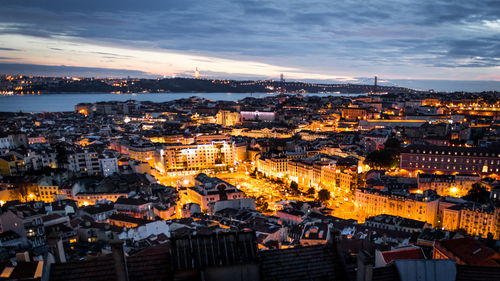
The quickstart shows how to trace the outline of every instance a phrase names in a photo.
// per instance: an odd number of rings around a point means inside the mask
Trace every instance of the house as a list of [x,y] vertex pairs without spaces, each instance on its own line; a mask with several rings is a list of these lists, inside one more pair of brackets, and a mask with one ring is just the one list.
[[323,245],[327,243],[331,238],[331,233],[329,225],[325,223],[309,223],[304,226],[302,234],[300,238],[300,243],[302,246]]
[[500,254],[497,252],[487,247],[477,240],[467,237],[463,238],[447,240],[435,241],[433,249],[433,259],[455,259],[458,264],[482,266],[489,266],[500,267]]
[[186,201],[192,203],[196,203],[200,205],[202,211],[209,211],[209,203],[218,201],[223,200],[228,200],[239,199],[244,198],[245,194],[234,186],[218,178],[214,177],[210,177],[203,173],[200,174],[195,177],[195,186],[187,188],[186,193]]
[[123,227],[126,232],[126,238],[134,240],[141,240],[151,236],[152,235],[166,234],[169,238],[170,234],[169,227],[164,220],[151,220],[141,219],[121,214],[113,214],[108,219],[109,223],[114,226]]
[[386,251],[375,250],[375,267],[383,267],[396,260],[408,260],[421,259],[425,259],[425,256],[421,248],[412,246],[408,247]]
[[114,208],[120,213],[129,215],[138,218],[143,218],[152,219],[154,211],[152,207],[153,203],[145,200],[141,198],[130,198],[120,197],[115,201]]
[[25,247],[28,245],[26,237],[23,237],[11,230],[8,231],[0,233],[0,247],[5,248],[16,248]]
[[115,209],[113,204],[98,204],[80,208],[78,212],[80,216],[84,216],[85,215],[90,217],[94,220],[98,222],[106,221],[109,217],[110,216],[117,213],[117,210]]

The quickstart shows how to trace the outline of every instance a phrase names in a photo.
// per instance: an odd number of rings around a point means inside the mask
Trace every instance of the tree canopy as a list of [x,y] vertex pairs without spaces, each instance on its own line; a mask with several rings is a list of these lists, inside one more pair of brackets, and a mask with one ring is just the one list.
[[462,198],[466,200],[475,202],[480,203],[487,203],[489,200],[490,193],[489,192],[484,186],[479,183],[475,183],[466,195]]
[[364,163],[374,168],[381,169],[381,168],[386,169],[394,169],[399,166],[400,150],[401,152],[400,142],[397,138],[391,137],[386,141],[384,145],[384,149],[374,151],[367,155],[366,159],[365,159]]
[[330,200],[330,192],[328,190],[324,189],[323,189],[318,192],[318,200],[322,202],[326,202],[326,201]]

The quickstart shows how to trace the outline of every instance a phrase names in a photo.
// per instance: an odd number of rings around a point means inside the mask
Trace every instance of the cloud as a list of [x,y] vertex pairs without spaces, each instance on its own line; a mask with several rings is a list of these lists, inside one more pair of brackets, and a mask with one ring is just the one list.
[[157,77],[155,76],[141,71],[107,68],[77,67],[60,65],[62,66],[39,65],[31,64],[5,63],[0,62],[0,74],[5,74],[39,75],[56,76],[60,76],[64,72],[64,76],[97,77],[125,77],[129,76],[133,77],[152,78]]
[[[375,72],[387,77],[399,76],[405,72],[415,77],[434,78],[428,76],[436,74],[441,78],[466,77],[473,71],[477,77],[491,71],[493,75],[500,74],[498,68],[500,30],[498,16],[500,12],[499,0],[464,1],[426,0],[419,1],[403,0],[348,0],[340,1],[318,0],[235,1],[225,0],[201,1],[159,1],[147,0],[138,2],[133,0],[77,1],[54,0],[50,1],[27,0],[23,1],[3,0],[0,12],[0,34],[23,35],[57,40],[62,37],[73,41],[76,45],[90,42],[95,45],[121,45],[127,48],[148,49],[160,49],[203,57],[257,62],[296,69],[304,73],[314,72],[325,75],[368,76]],[[102,54],[102,59],[111,59],[110,66],[114,66],[122,60],[134,60],[138,58],[114,54]],[[24,50],[23,46],[5,45],[9,48]],[[52,46],[50,50],[57,50],[59,46]]]
[[0,47],[0,51],[21,51],[20,49],[12,48],[10,48]]

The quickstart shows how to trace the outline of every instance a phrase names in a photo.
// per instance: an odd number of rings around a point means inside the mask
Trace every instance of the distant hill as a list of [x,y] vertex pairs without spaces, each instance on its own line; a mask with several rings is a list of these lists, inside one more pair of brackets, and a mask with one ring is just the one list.
[[323,84],[299,82],[261,81],[212,80],[208,79],[176,78],[156,79],[106,79],[88,78],[78,79],[72,78],[24,77],[24,79],[30,79],[31,83],[22,83],[23,87],[20,89],[18,80],[6,80],[5,75],[0,81],[0,91],[13,91],[17,93],[22,91],[46,93],[79,92],[119,92],[123,93],[146,92],[231,92],[236,93],[259,92],[296,93],[306,92],[313,93],[357,93],[380,92],[397,93],[418,92],[412,89],[402,87],[390,86],[377,86],[376,88],[372,85],[344,84]]

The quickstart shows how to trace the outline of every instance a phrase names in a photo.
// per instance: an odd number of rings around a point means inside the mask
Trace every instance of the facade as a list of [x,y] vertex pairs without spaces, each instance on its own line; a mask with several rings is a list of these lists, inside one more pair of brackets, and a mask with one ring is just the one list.
[[356,212],[360,212],[365,217],[378,216],[376,215],[386,214],[394,216],[399,216],[410,219],[425,222],[433,226],[437,225],[438,221],[438,206],[439,200],[431,196],[426,196],[421,194],[399,195],[372,189],[372,190],[360,188],[355,190],[355,202]]
[[115,202],[118,198],[123,197],[128,197],[128,193],[77,193],[72,199],[78,202],[78,206],[83,206],[94,205],[101,201],[105,200]]
[[6,135],[0,136],[0,151],[5,150],[14,149],[22,145],[27,145],[28,143],[27,136],[23,134],[8,134],[10,135]]
[[367,109],[363,108],[356,108],[352,107],[354,108],[342,108],[341,111],[341,117],[346,120],[351,121],[356,121],[362,119],[366,119],[367,115]]
[[240,114],[237,112],[233,112],[226,110],[220,110],[216,115],[216,123],[225,127],[229,127],[234,126],[239,123],[240,123]]
[[25,156],[25,164],[27,170],[39,170],[44,167],[57,168],[57,153],[49,149],[44,149],[42,150],[29,150]]
[[484,208],[480,206],[476,206],[475,204],[464,203],[460,204],[454,204],[446,208],[443,205],[442,216],[442,228],[451,231],[464,230],[468,235],[475,236],[479,236],[485,238],[490,235],[495,239],[499,239],[500,235],[500,208],[490,207]]
[[275,117],[275,113],[273,112],[269,112],[251,111],[240,111],[241,121],[245,122],[246,121],[261,121],[270,122],[274,121]]
[[244,198],[245,194],[234,186],[218,178],[208,176],[202,173],[195,177],[195,186],[187,189],[186,198],[185,200],[189,203],[195,203],[200,205],[202,211],[207,211],[210,209],[209,204],[213,202],[224,200],[228,200],[239,199]]
[[418,172],[431,173],[440,172],[446,174],[462,173],[463,174],[478,174],[483,176],[490,175],[499,174],[500,168],[500,150],[496,149],[491,149],[479,147],[460,147],[438,146],[410,145],[402,150],[400,164],[400,168],[412,172]]
[[6,155],[0,157],[0,175],[5,176],[15,176],[22,175],[22,174],[25,170],[25,164],[24,159],[16,155]]
[[117,158],[113,157],[103,156],[105,157],[99,158],[99,165],[103,176],[106,177],[119,172],[118,163],[118,162]]
[[43,177],[38,183],[38,195],[41,201],[48,203],[55,201],[56,199],[57,194],[59,194],[59,189],[58,185],[49,178],[47,177]]
[[100,173],[100,169],[99,160],[97,152],[93,151],[85,150],[79,150],[68,156],[68,161],[69,163],[68,170],[77,173],[81,173],[89,175],[96,175]]
[[279,178],[283,178],[288,172],[288,158],[285,156],[278,156],[276,157],[258,157],[256,165],[258,171],[262,173],[268,177]]
[[308,160],[290,160],[288,163],[288,171],[289,179],[296,182],[301,186],[306,187],[313,187],[318,188],[321,186],[328,186],[326,187],[336,186],[336,183],[338,175],[336,169],[334,161]]
[[453,175],[420,174],[418,174],[418,190],[421,192],[427,190],[433,190],[437,192],[441,196],[446,196],[461,197],[465,196],[475,182],[481,181],[479,175],[465,175],[461,174]]
[[193,172],[211,169],[218,170],[226,170],[235,165],[235,152],[234,143],[223,140],[224,141],[213,141],[207,144],[177,145],[166,145],[159,151],[159,155],[156,156],[156,167],[161,172],[167,174],[175,174],[179,172],[189,171]]
[[128,215],[133,217],[140,218],[153,219],[153,203],[144,200],[140,198],[139,199],[120,197],[115,202],[114,207],[119,213]]

